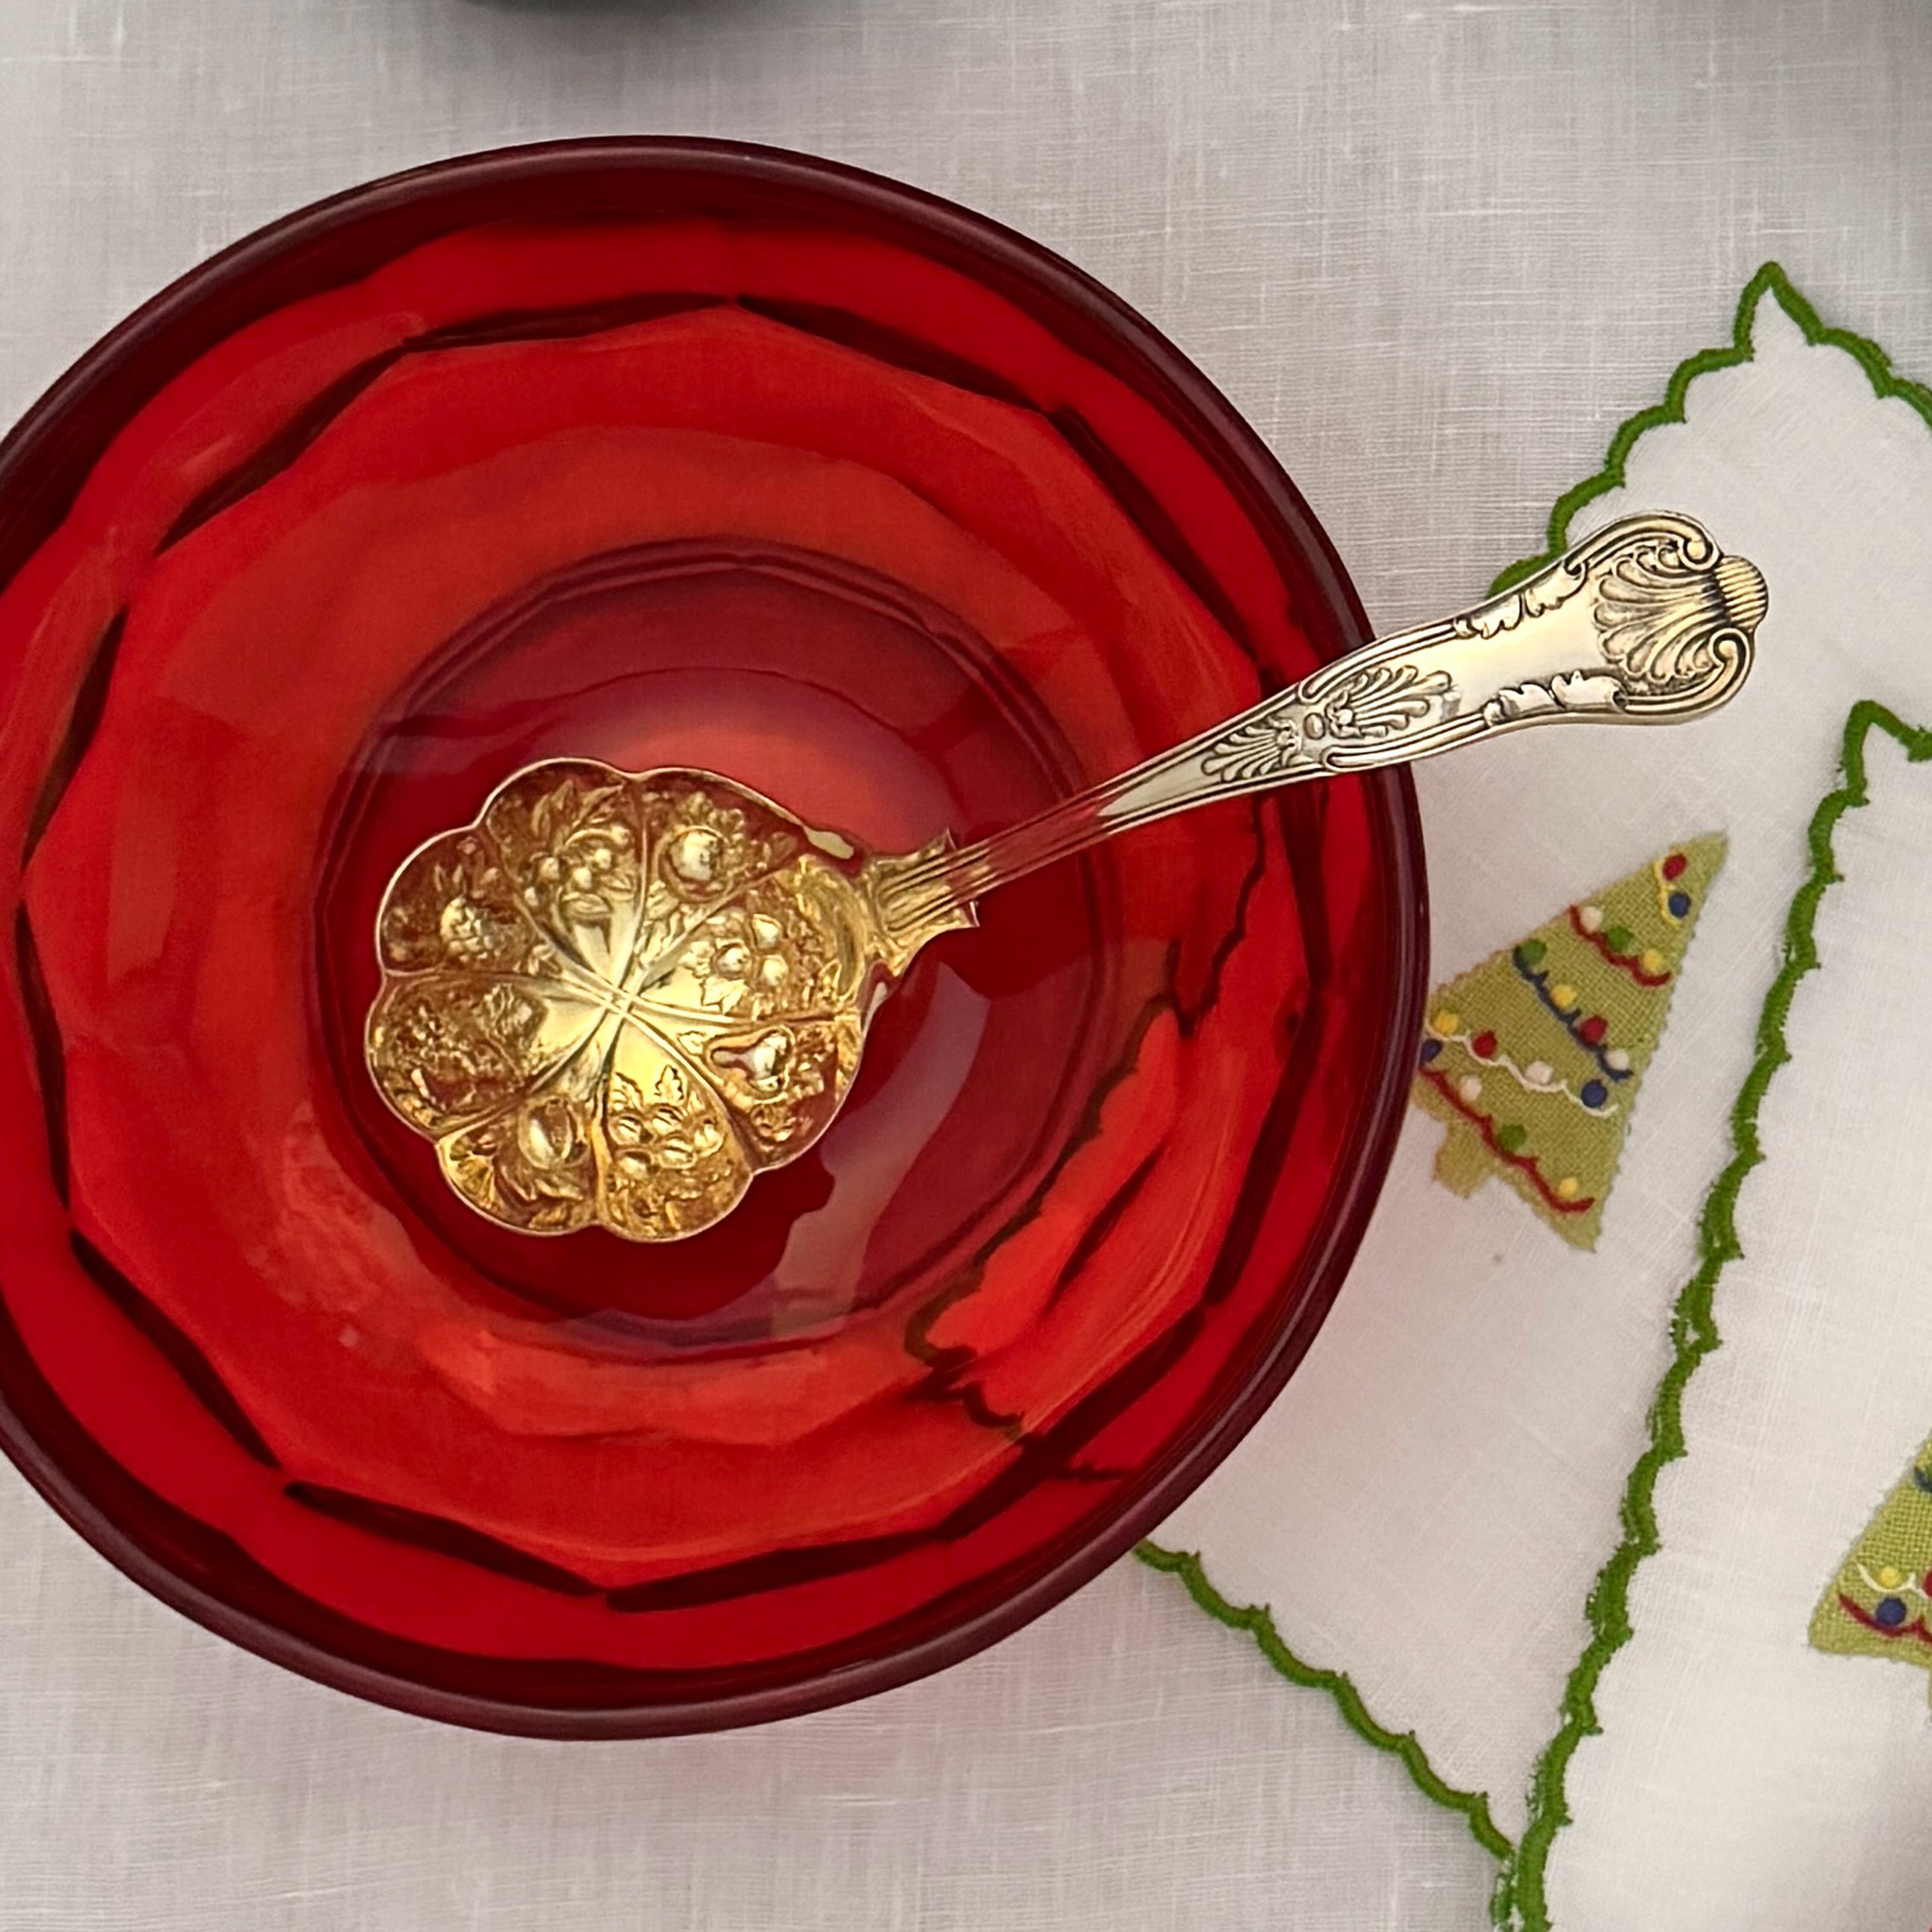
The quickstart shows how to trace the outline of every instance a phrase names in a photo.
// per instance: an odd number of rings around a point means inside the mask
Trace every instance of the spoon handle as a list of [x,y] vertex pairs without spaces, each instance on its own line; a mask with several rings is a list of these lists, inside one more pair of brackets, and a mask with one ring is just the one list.
[[1371,641],[1246,711],[1108,782],[973,845],[922,856],[889,884],[882,908],[892,925],[922,918],[946,904],[962,909],[987,892],[1114,835],[1196,806],[1318,778],[1406,763],[1529,724],[1572,722],[1666,724],[1699,716],[1728,700],[1746,677],[1768,597],[1762,574],[1744,558],[1725,555],[1702,526],[1680,514],[1648,514],[1612,522],[1510,589],[1454,616]]

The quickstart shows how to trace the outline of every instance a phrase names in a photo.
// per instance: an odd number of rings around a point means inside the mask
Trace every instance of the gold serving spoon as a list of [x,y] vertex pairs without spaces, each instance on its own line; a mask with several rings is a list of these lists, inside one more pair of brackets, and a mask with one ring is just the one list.
[[368,1067],[390,1107],[436,1144],[443,1174],[465,1202],[496,1222],[534,1235],[598,1226],[638,1241],[674,1240],[708,1228],[735,1208],[758,1172],[796,1160],[822,1136],[852,1087],[872,1016],[930,940],[973,924],[985,893],[1114,835],[1186,809],[1310,779],[1409,761],[1482,737],[1544,722],[1676,722],[1718,707],[1744,682],[1768,598],[1762,574],[1684,517],[1654,514],[1613,523],[1513,588],[1456,616],[1373,641],[1224,723],[1022,824],[962,848],[944,835],[914,854],[874,854],[721,776],[683,768],[629,774],[590,760],[554,759],[524,768],[496,788],[474,821],[430,839],[402,865],[385,892],[376,934],[382,980],[365,1030]]

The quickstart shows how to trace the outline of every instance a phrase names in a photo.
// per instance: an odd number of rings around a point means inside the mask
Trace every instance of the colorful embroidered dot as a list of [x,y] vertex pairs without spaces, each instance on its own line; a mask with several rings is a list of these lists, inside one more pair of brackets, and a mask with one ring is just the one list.
[[1677,884],[1688,868],[1688,861],[1684,853],[1674,851],[1654,863],[1653,870],[1658,884],[1658,904],[1666,918],[1673,925],[1680,923],[1690,914],[1693,903],[1690,894]]

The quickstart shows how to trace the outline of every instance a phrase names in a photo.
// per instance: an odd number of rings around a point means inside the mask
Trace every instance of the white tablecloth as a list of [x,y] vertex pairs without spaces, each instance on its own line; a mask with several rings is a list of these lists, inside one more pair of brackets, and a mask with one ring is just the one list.
[[[1116,286],[1181,343],[1269,436],[1335,536],[1377,621],[1391,626],[1448,609],[1539,541],[1549,507],[1686,352],[1720,338],[1750,271],[1775,255],[1808,295],[1922,374],[1932,370],[1932,26],[1918,0],[1770,7],[1752,0],[5,0],[0,23],[0,416],[10,417],[119,315],[193,262],[270,217],[360,178],[458,150],[576,133],[678,130],[768,140],[838,156],[955,196],[1026,230]],[[1465,1828],[1345,1730],[1328,1698],[1292,1690],[1160,1578],[1130,1564],[992,1654],[886,1699],[760,1732],[656,1744],[558,1748],[463,1736],[352,1703],[237,1653],[152,1603],[78,1544],[9,1471],[0,1471],[0,1927],[66,1932],[400,1932],[807,1928],[1472,1928],[1483,1924],[1492,1867]]]

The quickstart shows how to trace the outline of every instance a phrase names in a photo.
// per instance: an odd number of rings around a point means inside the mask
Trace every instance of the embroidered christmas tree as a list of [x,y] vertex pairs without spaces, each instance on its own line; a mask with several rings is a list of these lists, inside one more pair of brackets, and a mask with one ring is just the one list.
[[1708,889],[1724,858],[1725,838],[1713,834],[1674,847],[1438,989],[1432,997],[1412,1097],[1449,1129],[1435,1164],[1437,1180],[1463,1196],[1492,1177],[1505,1180],[1563,1238],[1582,1249],[1594,1247],[1640,1084],[1662,1032],[1678,975]]
[[1888,1658],[1932,1672],[1932,1442],[1928,1442],[1886,1498],[1826,1589],[1811,1620],[1808,1640],[1815,1648],[1831,1654]]

